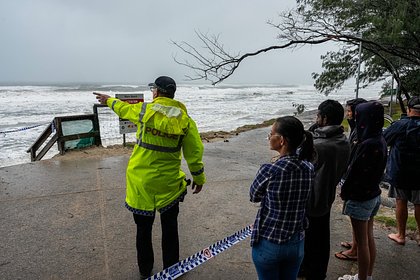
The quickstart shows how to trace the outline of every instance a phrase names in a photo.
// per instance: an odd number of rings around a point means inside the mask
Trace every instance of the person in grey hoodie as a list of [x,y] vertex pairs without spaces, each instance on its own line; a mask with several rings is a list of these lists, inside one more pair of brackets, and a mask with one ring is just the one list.
[[304,257],[299,276],[304,276],[307,280],[316,279],[325,279],[329,260],[330,250],[330,214],[331,208],[336,196],[336,187],[345,172],[350,152],[350,145],[344,133],[344,129],[341,125],[344,117],[344,108],[338,101],[328,99],[321,103],[318,108],[316,123],[312,130],[314,139],[315,153],[314,165],[316,174],[314,187],[311,193],[307,211],[307,215],[309,220],[309,226],[305,233],[305,242]]

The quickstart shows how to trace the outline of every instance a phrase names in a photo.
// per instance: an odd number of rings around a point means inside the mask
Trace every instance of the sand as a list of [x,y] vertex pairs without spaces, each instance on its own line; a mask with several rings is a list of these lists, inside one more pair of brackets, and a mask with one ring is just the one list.
[[[53,157],[53,159],[58,160],[64,160],[62,161],[73,160],[83,158],[96,158],[109,157],[121,155],[130,155],[133,147],[133,143],[127,143],[126,148],[122,145],[113,145],[105,147],[99,146],[98,147],[94,146],[86,148],[80,149],[69,150],[63,155],[58,154]],[[221,141],[229,141],[229,138],[236,136],[243,132],[263,127],[268,127],[274,123],[275,119],[272,119],[258,124],[248,125],[242,126],[234,130],[229,132],[225,131],[213,131],[200,133],[201,138],[203,143],[207,143]]]

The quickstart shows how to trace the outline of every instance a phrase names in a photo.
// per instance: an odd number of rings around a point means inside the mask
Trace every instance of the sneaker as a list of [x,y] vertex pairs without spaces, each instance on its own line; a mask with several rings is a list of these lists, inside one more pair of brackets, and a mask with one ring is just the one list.
[[358,274],[354,274],[356,275],[345,275],[341,277],[338,278],[338,280],[358,280],[359,278],[358,279]]

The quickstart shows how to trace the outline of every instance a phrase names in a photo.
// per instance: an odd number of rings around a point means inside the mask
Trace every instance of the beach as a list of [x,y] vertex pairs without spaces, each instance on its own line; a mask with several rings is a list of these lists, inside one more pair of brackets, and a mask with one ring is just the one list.
[[[97,158],[122,155],[130,155],[132,151],[133,142],[128,142],[126,146],[120,144],[105,146],[107,147],[100,146],[98,147],[94,146],[82,149],[69,150],[63,155],[58,154],[52,157],[58,160],[76,160],[79,158]],[[228,142],[231,137],[237,136],[241,133],[260,128],[267,128],[267,134],[270,126],[274,123],[275,119],[270,119],[257,124],[250,124],[242,126],[230,131],[217,131],[199,132],[203,143],[209,143],[221,141],[224,142]],[[316,115],[316,110],[309,110],[295,116],[300,119],[307,130],[314,122]]]
[[[66,161],[71,160],[76,160],[82,158],[97,158],[117,156],[124,155],[130,155],[134,144],[134,142],[128,142],[125,146],[121,144],[114,145],[110,145],[106,147],[100,146],[92,146],[87,148],[81,149],[68,150],[65,154],[62,155],[58,154],[52,157],[53,159]],[[263,127],[267,127],[273,123],[275,119],[269,120],[260,124],[252,125],[247,125],[243,127],[238,128],[232,131],[213,131],[200,133],[201,138],[204,143],[211,143],[220,141],[224,142],[228,142],[231,137],[237,136],[241,133],[251,130]]]

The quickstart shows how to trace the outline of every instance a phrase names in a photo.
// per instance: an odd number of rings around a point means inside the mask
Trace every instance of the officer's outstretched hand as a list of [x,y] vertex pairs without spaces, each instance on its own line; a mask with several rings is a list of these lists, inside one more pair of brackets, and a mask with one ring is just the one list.
[[203,185],[199,185],[194,182],[193,182],[192,186],[193,194],[195,194],[199,193],[202,189]]
[[108,98],[110,98],[110,96],[105,94],[102,94],[97,92],[93,92],[94,95],[96,95],[96,99],[98,100],[100,104],[104,105],[108,104],[107,103]]

